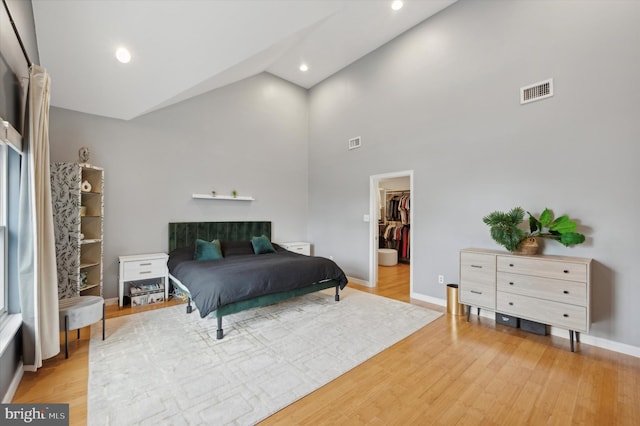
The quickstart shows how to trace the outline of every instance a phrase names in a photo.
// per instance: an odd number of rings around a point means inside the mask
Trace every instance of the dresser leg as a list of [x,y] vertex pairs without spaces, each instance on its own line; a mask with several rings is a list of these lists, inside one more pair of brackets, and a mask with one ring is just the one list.
[[477,309],[477,316],[479,317],[480,316],[480,312],[481,308],[479,306]]
[[575,331],[577,332],[575,332],[576,338],[576,342],[579,343],[580,343],[580,332]]
[[468,323],[470,320],[471,306],[472,305],[466,305],[466,319]]
[[569,330],[570,338],[570,342],[571,352],[574,352],[574,332],[573,330]]

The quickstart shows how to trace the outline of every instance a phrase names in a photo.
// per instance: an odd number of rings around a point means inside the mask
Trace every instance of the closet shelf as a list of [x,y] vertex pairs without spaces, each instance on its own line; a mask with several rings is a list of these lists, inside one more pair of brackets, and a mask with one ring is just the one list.
[[220,200],[243,201],[254,201],[255,198],[248,196],[235,196],[237,197],[222,195],[215,195],[215,196],[207,194],[195,194],[195,193],[191,195],[193,199],[199,199]]

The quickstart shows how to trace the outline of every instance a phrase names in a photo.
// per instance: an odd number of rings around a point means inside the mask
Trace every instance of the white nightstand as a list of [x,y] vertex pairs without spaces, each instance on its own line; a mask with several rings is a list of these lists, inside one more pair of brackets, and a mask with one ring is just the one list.
[[131,284],[131,282],[152,279],[162,279],[164,286],[164,300],[168,300],[169,290],[168,269],[167,265],[168,255],[164,253],[147,254],[119,256],[119,306],[123,307],[123,299],[125,295],[125,283]]
[[282,242],[277,244],[289,251],[309,256],[311,255],[311,244],[308,242]]

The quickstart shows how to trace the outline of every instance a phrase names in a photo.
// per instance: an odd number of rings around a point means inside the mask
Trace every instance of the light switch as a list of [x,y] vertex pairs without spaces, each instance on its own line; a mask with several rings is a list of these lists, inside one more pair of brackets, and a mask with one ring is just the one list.
[[369,222],[370,220],[370,215],[366,214],[363,217],[364,222]]

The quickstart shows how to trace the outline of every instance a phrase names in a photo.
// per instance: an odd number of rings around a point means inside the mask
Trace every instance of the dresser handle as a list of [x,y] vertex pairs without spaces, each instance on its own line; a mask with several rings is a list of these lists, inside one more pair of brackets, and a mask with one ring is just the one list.
[[469,291],[474,294],[479,294],[479,295],[483,293],[478,291],[472,290]]
[[145,263],[141,263],[138,265],[143,266],[149,266],[153,264],[149,262]]
[[564,273],[567,274],[569,273],[569,270],[563,270]]
[[514,283],[513,282],[509,282],[509,285],[514,285]]
[[472,268],[482,268],[482,266],[478,265],[472,265],[474,264],[470,265]]
[[510,262],[509,267],[513,267],[515,265],[511,263]]
[[565,294],[569,294],[569,291],[565,290],[562,292]]
[[563,317],[567,318],[570,316],[567,314],[563,314]]
[[149,274],[153,271],[141,271],[138,273],[143,274]]
[[512,306],[515,304],[512,302],[508,302],[509,305]]

